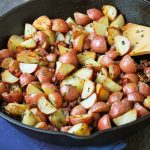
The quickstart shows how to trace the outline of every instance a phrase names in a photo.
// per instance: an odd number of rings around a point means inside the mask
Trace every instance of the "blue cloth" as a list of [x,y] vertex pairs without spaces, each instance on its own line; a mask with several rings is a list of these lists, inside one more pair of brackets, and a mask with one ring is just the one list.
[[34,139],[23,133],[18,130],[9,124],[7,121],[0,117],[0,150],[123,150],[126,146],[126,144],[121,141],[119,141],[113,144],[108,145],[101,147],[84,147],[80,148],[76,147],[65,147],[54,145],[47,143],[39,141],[36,139]]

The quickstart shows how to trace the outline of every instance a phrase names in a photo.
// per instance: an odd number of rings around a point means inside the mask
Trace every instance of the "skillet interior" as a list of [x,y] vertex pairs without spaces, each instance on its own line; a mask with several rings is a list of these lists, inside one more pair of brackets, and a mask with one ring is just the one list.
[[[100,8],[104,4],[111,4],[117,7],[124,15],[127,21],[145,25],[150,27],[150,20],[149,22],[150,14],[150,4],[148,1],[140,0],[101,0],[43,0],[33,0],[12,10],[5,15],[0,19],[0,49],[5,48],[8,37],[12,34],[23,34],[24,23],[28,22],[32,23],[33,20],[41,15],[47,15],[51,18],[62,18],[66,19],[68,16],[72,16],[75,11],[84,12],[88,9],[93,7]],[[20,123],[0,112],[0,116],[1,116],[11,122],[13,125],[21,130],[25,131],[25,133],[35,137],[41,140],[63,145],[73,145],[78,144],[78,146],[87,145],[100,145],[105,143],[109,143],[115,140],[117,140],[131,134],[148,125],[150,120],[150,116],[143,117],[132,123],[119,127],[115,127],[109,130],[105,131],[101,133],[98,132],[94,134],[87,137],[79,137],[72,135],[64,133],[59,132],[45,131],[26,126]],[[148,58],[150,56],[143,56]]]

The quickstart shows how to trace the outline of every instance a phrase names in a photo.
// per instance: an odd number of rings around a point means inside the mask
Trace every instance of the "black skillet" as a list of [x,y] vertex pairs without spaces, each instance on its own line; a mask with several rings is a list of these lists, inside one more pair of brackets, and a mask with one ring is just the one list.
[[[87,9],[94,7],[99,8],[104,4],[111,4],[117,7],[119,11],[123,13],[127,21],[145,25],[150,27],[150,2],[142,0],[33,0],[17,7],[6,14],[0,18],[0,49],[5,48],[9,36],[13,34],[22,34],[23,32],[24,24],[27,22],[32,23],[32,21],[41,15],[47,15],[51,18],[62,18],[66,19],[68,16],[72,16],[75,11],[81,12],[85,13]],[[12,125],[27,134],[31,136],[35,137],[40,140],[48,141],[49,142],[66,146],[72,146],[77,145],[75,146],[92,145],[100,145],[124,138],[138,131],[149,125],[150,121],[150,115],[142,118],[136,121],[120,127],[115,127],[106,131],[102,132],[97,132],[89,136],[85,137],[80,137],[66,133],[49,131],[42,130],[27,126],[19,122],[0,112],[0,116],[4,118],[9,121]],[[150,56],[143,56],[148,58]],[[13,138],[17,138],[17,136]]]

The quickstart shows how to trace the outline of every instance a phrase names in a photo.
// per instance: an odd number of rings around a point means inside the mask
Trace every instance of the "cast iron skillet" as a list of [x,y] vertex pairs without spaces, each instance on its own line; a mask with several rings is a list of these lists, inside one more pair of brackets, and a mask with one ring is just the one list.
[[[62,18],[66,19],[68,16],[72,16],[75,11],[84,12],[88,9],[93,7],[100,8],[104,4],[111,4],[117,7],[119,11],[123,13],[128,22],[132,22],[145,25],[150,27],[150,2],[142,0],[33,0],[17,7],[6,14],[0,18],[0,49],[5,48],[8,37],[12,34],[17,34],[21,35],[23,32],[24,24],[27,22],[32,23],[32,21],[41,15],[47,15],[51,18]],[[13,126],[18,128],[28,135],[35,137],[40,140],[48,141],[49,142],[66,146],[71,146],[75,145],[79,146],[90,145],[100,145],[112,142],[126,137],[140,130],[149,125],[150,119],[150,115],[149,115],[129,124],[119,127],[115,127],[106,131],[102,132],[97,132],[89,136],[85,137],[80,137],[73,135],[65,133],[59,132],[47,131],[27,126],[19,122],[0,112],[0,116],[4,118],[10,122]]]

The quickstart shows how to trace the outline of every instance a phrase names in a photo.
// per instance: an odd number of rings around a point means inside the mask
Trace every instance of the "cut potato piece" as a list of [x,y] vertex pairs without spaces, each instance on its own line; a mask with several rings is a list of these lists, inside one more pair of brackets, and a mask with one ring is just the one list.
[[22,123],[30,126],[34,126],[37,122],[37,119],[35,115],[30,111],[32,110],[27,109],[23,114],[22,119],[21,123],[22,121]]
[[100,89],[101,91],[102,85],[102,84],[97,83],[96,86],[96,93],[98,96]]
[[4,69],[9,69],[10,65],[14,63],[16,61],[12,58],[9,57],[4,59],[3,60],[1,63],[1,67]]
[[55,34],[54,31],[50,30],[51,29],[47,29],[43,31],[48,37],[47,41],[49,42],[47,43],[51,45],[54,44],[56,36],[55,38]]
[[83,68],[79,69],[76,73],[75,71],[74,75],[80,78],[85,80],[86,79],[90,79],[88,80],[92,79],[93,74],[93,70],[90,68]]
[[127,37],[131,43],[131,47],[133,48],[131,52],[130,53],[131,56],[135,56],[147,54],[150,54],[150,44],[149,40],[150,34],[150,27],[148,27],[136,24],[128,23],[128,25],[127,23],[123,29],[123,35]]
[[91,24],[88,24],[84,27],[85,31],[90,32],[88,33],[93,33],[94,31],[93,27],[93,23],[89,23]]
[[67,85],[71,85],[76,87],[81,94],[83,89],[84,84],[84,80],[74,75],[70,76],[69,76],[64,79],[61,84],[61,86]]
[[115,36],[120,35],[121,35],[121,33],[119,29],[114,27],[108,27],[107,32],[108,30],[108,36],[107,40],[109,44],[109,45],[113,45],[114,44],[114,40]]
[[106,16],[101,17],[98,21],[100,23],[106,26],[107,28],[109,25],[109,18]]
[[43,30],[51,28],[51,23],[50,19],[46,16],[40,16],[40,17],[36,19],[33,23],[33,26],[38,30]]
[[66,20],[66,21],[69,27],[72,28],[73,26],[77,26],[76,22],[70,17]]
[[44,83],[44,85],[43,83],[41,87],[43,91],[47,94],[53,93],[58,91],[57,87],[53,84],[51,83]]
[[143,103],[146,108],[150,109],[150,96],[148,96],[144,101],[144,103]]
[[37,105],[40,111],[45,114],[48,115],[52,114],[58,110],[46,99],[46,98],[42,96],[42,97],[39,98]]
[[55,74],[56,74],[63,63],[59,61],[57,61],[56,64],[56,69]]
[[107,27],[109,27],[105,25],[95,21],[93,23],[93,27],[96,34],[97,35],[106,36],[107,34]]
[[89,136],[90,134],[90,129],[88,125],[84,123],[79,123],[71,127],[68,131],[68,133],[74,134],[80,136]]
[[66,53],[72,50],[70,49],[65,47],[59,44],[58,43],[58,47],[60,56],[61,56]]
[[119,85],[113,81],[113,80],[108,77],[103,83],[103,86],[111,92],[118,92],[122,90],[122,86]]
[[49,115],[49,119],[51,123],[51,124],[59,128],[60,128],[66,125],[67,124],[66,119],[66,117],[62,109],[59,109],[55,112],[50,116]]
[[65,40],[65,38],[63,34],[59,32],[56,32],[56,41],[60,42]]
[[19,78],[16,77],[7,70],[5,70],[5,71],[1,73],[1,77],[2,81],[10,84],[13,84],[19,81]]
[[115,43],[115,47],[117,51],[118,51],[121,56],[122,56],[128,53],[130,49],[130,44],[131,46],[129,39],[128,41],[128,37],[127,39],[126,37],[121,35],[117,35],[117,37],[116,35],[114,39]]
[[95,70],[99,71],[101,67],[100,63],[99,63],[93,59],[92,58],[88,58],[90,59],[85,60],[85,66],[91,68],[95,69]]
[[133,110],[129,111],[123,115],[113,119],[113,122],[118,126],[119,126],[135,121],[137,118],[137,112],[134,108]]
[[96,93],[93,93],[91,96],[81,102],[80,105],[86,109],[90,109],[96,102],[97,101],[97,97]]
[[67,32],[67,34],[65,36],[65,42],[70,45],[73,41],[73,35],[72,31],[71,31]]
[[9,38],[8,42],[7,47],[8,45],[8,49],[14,52],[16,52],[16,50],[19,44],[23,42],[25,40],[17,35],[13,35]]
[[36,32],[36,28],[33,28],[35,27],[28,23],[25,24],[24,37],[27,38],[31,38],[34,33]]
[[19,45],[18,44],[19,48],[21,47],[22,48],[32,49],[36,47],[36,43],[32,38],[27,40],[23,42],[22,41]]
[[61,81],[75,69],[75,66],[70,64],[65,64],[65,63],[61,65],[56,74],[56,78],[60,81]]
[[19,63],[19,67],[22,73],[32,73],[37,69],[38,65],[36,64],[31,64],[23,63]]
[[81,98],[84,99],[88,98],[94,91],[95,90],[95,86],[94,82],[91,82],[93,81],[86,79],[88,80],[85,80],[83,89],[82,93]]
[[85,52],[77,54],[77,58],[79,63],[82,65],[84,65],[86,60],[90,58],[94,59],[95,61],[96,57],[96,53],[94,52],[85,51]]
[[26,89],[26,94],[29,95],[33,94],[37,94],[44,93],[42,91],[32,84],[31,83],[29,84],[28,85]]
[[102,10],[104,15],[108,17],[110,21],[116,20],[115,19],[117,15],[117,10],[114,6],[110,5],[103,5],[103,6]]
[[21,116],[21,114],[25,112],[27,108],[28,110],[29,106],[30,105],[25,104],[11,103],[9,103],[6,107],[5,105],[5,109],[7,113],[7,114],[15,116]]
[[101,84],[102,83],[106,80],[108,76],[108,72],[106,68],[102,67],[96,79],[96,82]]
[[109,91],[107,90],[103,87],[101,87],[97,95],[98,100],[101,101],[107,101],[110,95]]
[[124,18],[122,14],[121,14],[109,25],[120,29],[122,29],[124,27],[125,23],[125,22]]

